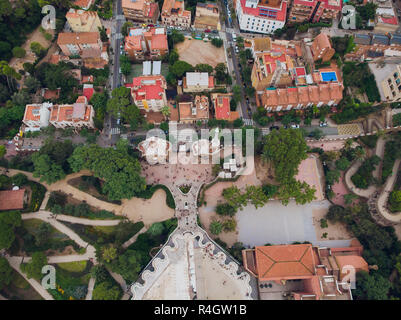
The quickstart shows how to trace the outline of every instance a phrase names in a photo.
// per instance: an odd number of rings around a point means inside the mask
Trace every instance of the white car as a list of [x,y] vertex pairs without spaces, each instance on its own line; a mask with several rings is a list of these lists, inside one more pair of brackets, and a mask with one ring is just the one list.
[[294,128],[299,128],[299,124],[293,124],[292,123],[291,128],[296,129]]
[[328,123],[327,125],[327,122],[320,122],[319,126],[322,127],[327,127]]

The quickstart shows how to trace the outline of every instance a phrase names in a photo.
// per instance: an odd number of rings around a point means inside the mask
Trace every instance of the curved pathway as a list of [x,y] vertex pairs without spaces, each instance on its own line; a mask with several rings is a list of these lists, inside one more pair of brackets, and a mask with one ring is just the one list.
[[390,212],[388,208],[387,209],[388,198],[390,194],[394,187],[398,174],[397,175],[401,163],[401,159],[397,159],[394,164],[393,169],[393,173],[387,180],[384,186],[383,190],[380,194],[377,201],[377,205],[378,209],[381,214],[388,222],[392,224],[396,224],[401,223],[401,212],[395,213]]
[[[373,185],[369,186],[369,188],[365,189],[361,189],[356,187],[352,181],[351,178],[358,170],[362,164],[364,160],[356,160],[347,171],[345,174],[345,182],[348,189],[357,195],[361,197],[367,198],[371,197],[374,193],[376,191],[377,187]],[[376,155],[383,159],[384,153],[385,139],[382,137],[380,137],[377,142],[375,152]],[[373,173],[374,178],[379,179],[381,164],[376,166],[376,167]]]

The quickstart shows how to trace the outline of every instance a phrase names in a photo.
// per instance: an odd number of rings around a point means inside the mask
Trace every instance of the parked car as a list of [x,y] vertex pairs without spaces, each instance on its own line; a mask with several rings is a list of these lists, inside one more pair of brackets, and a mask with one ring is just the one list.
[[277,126],[272,126],[268,129],[270,129],[270,131],[277,130],[279,130],[279,127]]
[[212,31],[209,29],[205,29],[204,32],[206,33],[210,33]]
[[327,127],[328,125],[326,121],[324,122],[320,122],[319,126],[322,127]]
[[293,124],[292,123],[291,128],[296,129],[294,128],[299,128],[300,127],[299,124]]

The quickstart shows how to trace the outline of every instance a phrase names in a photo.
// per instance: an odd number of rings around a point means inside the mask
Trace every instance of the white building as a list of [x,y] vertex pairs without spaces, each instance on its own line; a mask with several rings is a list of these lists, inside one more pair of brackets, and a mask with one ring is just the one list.
[[26,132],[33,131],[38,131],[42,128],[47,127],[49,124],[50,115],[53,104],[46,102],[42,104],[35,104],[27,105],[25,111],[23,121],[26,127],[25,130]]
[[241,30],[258,33],[271,34],[276,30],[284,27],[286,21],[287,3],[285,0],[237,0],[236,11],[239,25]]

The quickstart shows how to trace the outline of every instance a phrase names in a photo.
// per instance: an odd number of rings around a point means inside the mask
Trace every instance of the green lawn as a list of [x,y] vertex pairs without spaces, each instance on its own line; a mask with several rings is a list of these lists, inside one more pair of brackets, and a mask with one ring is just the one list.
[[[45,221],[43,221],[39,219],[31,219],[27,220],[23,220],[23,226],[30,234],[34,235],[36,234],[39,227]],[[56,229],[52,227],[51,228],[51,238],[54,239],[70,239],[65,234],[60,232]]]
[[[132,64],[131,67],[131,72],[127,77],[126,83],[132,83],[132,81],[134,77],[138,77],[142,75],[143,67],[142,63],[138,64]],[[162,63],[161,70],[161,74],[165,77],[167,76],[169,67],[168,63]]]
[[57,264],[58,267],[64,270],[71,272],[82,272],[86,269],[87,263],[87,261],[73,261],[75,262],[61,263]]

